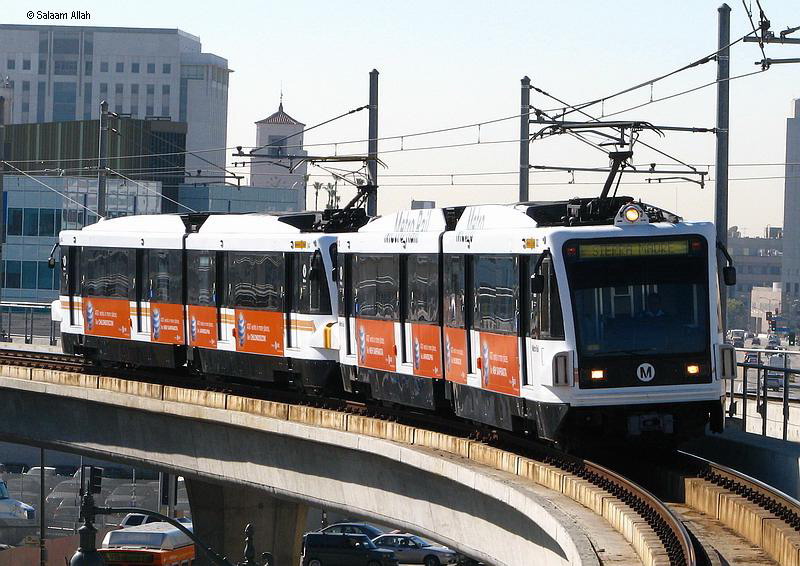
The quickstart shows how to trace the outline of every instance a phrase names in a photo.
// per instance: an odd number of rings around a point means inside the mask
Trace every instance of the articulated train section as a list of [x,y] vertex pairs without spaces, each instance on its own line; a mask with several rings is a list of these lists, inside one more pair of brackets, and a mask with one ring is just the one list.
[[[449,462],[462,461],[508,478],[508,485],[530,485],[532,489],[549,491],[577,503],[596,517],[598,524],[583,520],[582,528],[591,543],[582,548],[575,533],[546,522],[539,525],[548,541],[552,537],[562,545],[556,552],[563,564],[631,563],[621,555],[600,547],[592,532],[612,528],[644,565],[740,564],[744,563],[800,565],[800,503],[758,481],[708,461],[678,451],[651,457],[640,453],[640,462],[601,465],[561,452],[506,431],[478,429],[464,422],[429,414],[331,398],[309,396],[280,390],[233,384],[216,385],[158,373],[121,371],[119,375],[82,363],[78,357],[3,350],[0,355],[0,386],[10,394],[17,389],[71,397],[100,404],[113,392],[121,409],[133,406],[140,410],[174,411],[197,420],[224,415],[231,422],[246,423],[249,416],[300,424],[324,430],[355,434],[364,439],[374,438],[402,447],[425,450]],[[528,564],[524,557],[492,556],[479,552],[489,564]],[[615,462],[608,454],[602,461]]]

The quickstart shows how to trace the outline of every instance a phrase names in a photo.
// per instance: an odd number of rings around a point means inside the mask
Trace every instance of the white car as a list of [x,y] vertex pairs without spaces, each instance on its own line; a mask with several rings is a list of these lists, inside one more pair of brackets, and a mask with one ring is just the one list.
[[10,498],[7,487],[5,482],[0,482],[0,520],[7,521],[33,521],[36,517],[36,513],[34,507],[17,500]]
[[429,566],[449,565],[458,563],[459,557],[456,552],[446,547],[434,545],[415,535],[405,533],[401,534],[384,534],[373,539],[374,544],[380,548],[393,551],[401,564],[422,564]]

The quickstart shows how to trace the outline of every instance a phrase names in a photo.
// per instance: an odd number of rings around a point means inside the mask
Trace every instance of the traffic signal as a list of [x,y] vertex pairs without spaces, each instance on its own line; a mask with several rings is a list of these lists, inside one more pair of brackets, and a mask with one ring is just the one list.
[[770,319],[769,322],[769,327],[770,331],[776,331],[777,325],[777,321],[774,319]]
[[773,315],[772,311],[767,311],[766,314],[766,318],[769,322],[770,321],[773,319]]
[[91,466],[89,468],[89,477],[88,492],[92,494],[97,494],[101,493],[103,468],[99,467]]

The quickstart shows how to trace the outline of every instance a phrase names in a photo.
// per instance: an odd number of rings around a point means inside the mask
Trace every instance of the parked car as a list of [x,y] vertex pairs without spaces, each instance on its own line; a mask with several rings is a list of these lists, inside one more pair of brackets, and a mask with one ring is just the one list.
[[364,534],[371,540],[383,534],[383,531],[371,525],[364,523],[336,523],[319,530],[319,532],[331,534]]
[[456,564],[460,561],[458,553],[446,547],[433,545],[418,536],[406,533],[400,534],[388,534],[377,537],[373,541],[377,547],[392,550],[399,561],[404,564],[423,564],[427,566],[434,566]]
[[338,534],[315,532],[308,533],[303,537],[301,555],[301,566],[396,566],[399,562],[391,550],[378,548],[365,534]]
[[[784,381],[784,373],[778,370],[767,370],[766,375],[766,384],[768,388],[776,391],[782,389]],[[783,367],[786,362],[786,354],[772,354],[769,358],[769,362],[767,365],[774,367]]]

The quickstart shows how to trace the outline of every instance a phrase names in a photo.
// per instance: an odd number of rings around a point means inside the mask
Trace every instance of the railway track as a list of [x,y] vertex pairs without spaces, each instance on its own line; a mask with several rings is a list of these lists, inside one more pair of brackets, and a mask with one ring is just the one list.
[[[408,409],[329,397],[308,395],[301,392],[248,384],[199,380],[195,377],[177,372],[135,370],[128,368],[100,368],[69,355],[0,349],[0,364],[92,375],[98,374],[189,389],[201,389],[220,393],[348,413],[424,429],[464,439],[476,440],[497,450],[520,456],[515,473],[528,477],[577,501],[606,519],[632,546],[644,564],[690,566],[722,563],[716,557],[722,555],[703,537],[697,536],[683,523],[692,524],[685,516],[686,507],[723,524],[742,538],[761,548],[779,564],[800,564],[800,504],[770,487],[727,468],[685,453],[672,454],[662,466],[679,475],[648,489],[629,479],[628,469],[607,467],[533,442],[518,435],[482,428],[444,416],[412,411]],[[674,485],[683,482],[682,496],[668,498],[685,504],[667,503],[661,498],[664,484]]]

